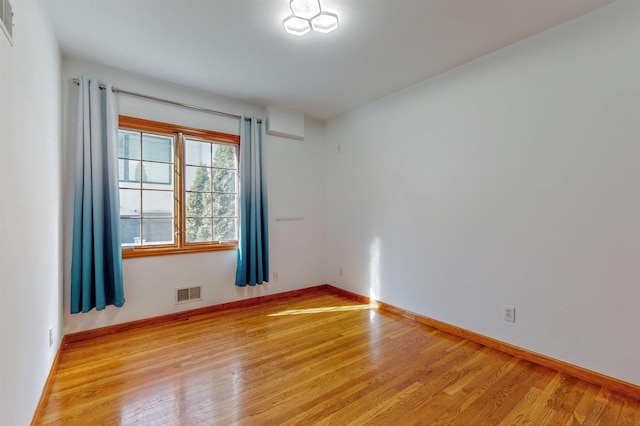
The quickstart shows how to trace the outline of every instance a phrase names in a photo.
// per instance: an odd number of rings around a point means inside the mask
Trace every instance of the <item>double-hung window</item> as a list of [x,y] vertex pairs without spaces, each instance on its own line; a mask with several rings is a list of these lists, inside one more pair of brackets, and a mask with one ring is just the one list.
[[238,229],[238,156],[239,136],[129,117],[120,116],[118,139],[120,214],[120,232],[123,257],[131,257],[237,248]]

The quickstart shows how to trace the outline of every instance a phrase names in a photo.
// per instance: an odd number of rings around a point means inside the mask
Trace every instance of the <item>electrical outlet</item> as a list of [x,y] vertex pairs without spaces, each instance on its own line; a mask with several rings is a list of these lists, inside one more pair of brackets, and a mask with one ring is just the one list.
[[277,272],[273,272],[273,279],[274,281],[278,281],[279,279],[279,273]]
[[53,344],[53,327],[50,327],[49,330],[49,346],[50,348]]
[[515,322],[515,307],[506,305],[504,305],[503,308],[503,319],[506,321],[511,322]]

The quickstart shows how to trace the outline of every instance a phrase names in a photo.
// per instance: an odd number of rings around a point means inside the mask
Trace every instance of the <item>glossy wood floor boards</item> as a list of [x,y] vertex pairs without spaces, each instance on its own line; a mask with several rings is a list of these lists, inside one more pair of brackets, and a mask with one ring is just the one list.
[[320,289],[297,297],[195,316],[188,319],[136,329],[68,344],[63,350],[40,416],[34,423],[42,425],[286,425],[311,424],[360,425],[497,425],[640,425],[640,405],[639,401],[452,335],[384,313]]

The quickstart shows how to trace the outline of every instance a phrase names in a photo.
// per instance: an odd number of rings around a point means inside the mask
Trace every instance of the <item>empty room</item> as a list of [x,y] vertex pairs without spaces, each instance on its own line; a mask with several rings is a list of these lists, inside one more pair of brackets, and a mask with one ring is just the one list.
[[379,425],[402,424],[449,425],[640,425],[640,0],[0,0],[0,425]]

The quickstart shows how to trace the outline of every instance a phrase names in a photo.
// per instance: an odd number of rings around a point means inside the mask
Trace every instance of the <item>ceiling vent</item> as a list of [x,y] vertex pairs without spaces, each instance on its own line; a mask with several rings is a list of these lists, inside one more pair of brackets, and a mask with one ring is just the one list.
[[197,287],[192,287],[176,288],[176,304],[179,304],[194,301],[201,300],[201,286],[195,286]]
[[13,40],[12,36],[13,32],[13,12],[12,7],[9,0],[0,0],[0,25],[3,31],[7,37],[12,46],[13,44]]

